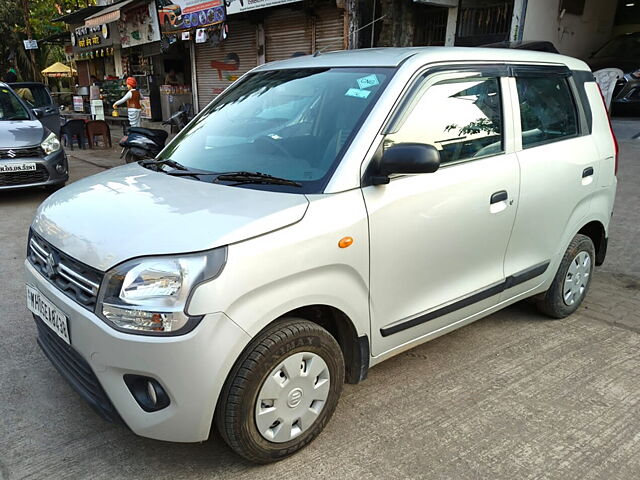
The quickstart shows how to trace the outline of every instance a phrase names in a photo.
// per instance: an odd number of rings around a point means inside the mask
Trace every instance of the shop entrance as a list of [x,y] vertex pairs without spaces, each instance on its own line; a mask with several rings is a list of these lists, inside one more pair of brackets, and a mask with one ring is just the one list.
[[191,86],[192,82],[191,73],[191,59],[189,47],[190,41],[183,42],[175,37],[173,42],[163,54],[157,57],[158,72],[160,80],[160,101],[162,113],[162,120],[166,120],[181,108],[193,113],[193,99]]

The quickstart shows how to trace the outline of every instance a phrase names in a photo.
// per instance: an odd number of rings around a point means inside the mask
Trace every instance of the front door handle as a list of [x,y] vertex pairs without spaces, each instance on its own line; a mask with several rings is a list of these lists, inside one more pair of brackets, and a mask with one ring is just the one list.
[[508,200],[508,195],[507,191],[503,190],[501,191],[495,192],[495,193],[491,195],[490,202],[491,205],[504,201]]
[[582,173],[582,178],[585,178],[593,175],[594,174],[594,170],[593,167],[588,167],[584,169]]

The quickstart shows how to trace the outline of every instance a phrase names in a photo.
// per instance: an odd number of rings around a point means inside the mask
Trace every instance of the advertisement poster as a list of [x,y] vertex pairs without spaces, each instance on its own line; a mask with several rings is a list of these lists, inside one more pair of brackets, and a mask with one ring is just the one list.
[[229,15],[257,9],[297,2],[302,0],[225,0],[227,14]]
[[220,23],[225,20],[224,0],[213,0],[209,1],[197,0],[156,0],[159,23],[163,33],[176,32],[187,29],[204,27]]
[[160,32],[155,4],[151,3],[132,9],[128,10],[122,13],[120,21],[118,23],[118,29],[120,33],[120,40],[123,48],[154,42],[160,40]]

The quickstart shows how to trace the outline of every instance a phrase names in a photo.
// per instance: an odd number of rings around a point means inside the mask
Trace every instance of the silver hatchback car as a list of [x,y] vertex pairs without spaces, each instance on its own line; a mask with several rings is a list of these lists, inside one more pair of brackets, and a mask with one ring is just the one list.
[[595,267],[604,261],[616,187],[617,147],[598,88],[585,62],[549,53],[494,49],[410,48],[339,52],[263,65],[247,74],[205,108],[155,159],[119,167],[77,182],[56,193],[41,205],[32,224],[26,262],[27,304],[36,319],[39,345],[65,378],[104,418],[125,424],[136,434],[167,441],[194,442],[207,440],[213,425],[234,451],[255,462],[276,461],[302,448],[320,433],[336,409],[344,381],[354,384],[365,379],[369,368],[405,350],[463,326],[522,299],[535,296],[543,313],[558,319],[573,314],[586,296]]

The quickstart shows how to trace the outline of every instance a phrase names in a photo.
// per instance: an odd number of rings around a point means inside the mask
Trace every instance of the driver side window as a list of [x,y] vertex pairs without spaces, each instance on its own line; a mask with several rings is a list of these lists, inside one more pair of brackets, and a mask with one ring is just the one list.
[[419,143],[433,145],[440,153],[441,165],[444,165],[504,152],[503,141],[503,132],[502,109],[498,77],[474,77],[443,80],[433,85],[425,91],[418,93],[419,99],[413,102],[413,107],[398,130],[385,137],[384,148],[400,143]]

